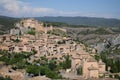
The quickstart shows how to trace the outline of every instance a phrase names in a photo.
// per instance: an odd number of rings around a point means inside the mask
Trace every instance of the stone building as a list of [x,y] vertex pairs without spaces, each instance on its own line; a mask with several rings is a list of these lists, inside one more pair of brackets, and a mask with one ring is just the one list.
[[74,72],[81,66],[82,68],[82,73],[83,77],[88,78],[98,78],[104,76],[105,72],[106,72],[105,69],[105,64],[100,60],[99,62],[94,59],[93,57],[86,53],[87,54],[80,54],[76,56],[73,56],[72,59],[72,68]]
[[39,31],[44,31],[43,23],[36,20],[32,18],[28,19],[25,19],[21,21],[21,24],[24,26],[22,27],[32,28]]

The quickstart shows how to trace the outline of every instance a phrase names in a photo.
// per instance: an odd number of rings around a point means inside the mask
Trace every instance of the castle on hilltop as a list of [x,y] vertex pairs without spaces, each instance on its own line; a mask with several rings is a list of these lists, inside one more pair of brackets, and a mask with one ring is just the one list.
[[31,30],[34,30],[38,32],[45,32],[51,30],[53,30],[53,26],[47,27],[47,25],[44,25],[44,23],[34,19],[35,18],[25,19],[23,18],[22,20],[16,23],[15,24],[15,28],[14,28],[10,30],[10,34],[13,35],[23,34]]
[[44,31],[43,23],[38,21],[33,18],[29,18],[31,19],[23,19],[19,22],[21,23],[23,27],[28,28],[32,28],[39,31]]

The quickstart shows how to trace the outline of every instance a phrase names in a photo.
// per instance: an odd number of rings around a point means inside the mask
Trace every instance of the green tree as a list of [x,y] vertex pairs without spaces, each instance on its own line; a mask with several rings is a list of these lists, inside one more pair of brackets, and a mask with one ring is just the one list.
[[63,69],[66,69],[71,68],[71,63],[70,56],[68,55],[66,56],[65,57],[65,61],[63,61],[63,65],[62,63],[63,66]]
[[0,80],[13,80],[11,78],[7,76],[8,77],[3,78],[5,77],[0,76]]
[[57,68],[56,61],[55,60],[51,60],[48,65],[48,66],[51,70],[55,70]]
[[33,35],[37,34],[36,33],[36,31],[34,30],[30,30],[28,33],[28,34]]
[[46,76],[53,79],[61,79],[63,77],[61,75],[57,75],[59,74],[54,71],[50,71],[46,73]]
[[36,65],[29,65],[29,67],[28,65],[26,69],[27,73],[31,74],[35,74],[33,75],[38,76],[40,71],[40,67]]
[[81,66],[77,69],[77,73],[78,75],[82,75],[82,66]]

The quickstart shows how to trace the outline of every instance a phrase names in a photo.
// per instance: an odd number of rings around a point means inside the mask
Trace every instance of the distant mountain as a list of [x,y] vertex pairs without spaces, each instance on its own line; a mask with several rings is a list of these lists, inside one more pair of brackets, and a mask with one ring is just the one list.
[[103,18],[89,17],[34,17],[37,19],[43,21],[56,22],[61,22],[75,25],[81,25],[94,26],[107,27],[120,27],[120,20],[118,19],[111,19]]

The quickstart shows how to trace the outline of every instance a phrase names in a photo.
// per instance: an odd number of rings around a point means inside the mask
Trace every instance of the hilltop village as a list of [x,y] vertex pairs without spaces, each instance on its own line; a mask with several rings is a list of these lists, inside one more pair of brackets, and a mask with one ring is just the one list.
[[[97,79],[101,77],[105,77],[105,74],[107,74],[106,67],[105,63],[100,59],[101,60],[96,60],[94,56],[95,56],[97,52],[96,49],[87,47],[84,44],[76,42],[69,37],[68,37],[66,33],[66,29],[55,27],[51,26],[53,25],[48,26],[48,25],[38,21],[32,18],[28,19],[23,19],[15,24],[15,28],[14,28],[10,30],[10,34],[1,35],[0,38],[0,50],[3,51],[7,51],[10,53],[17,53],[19,54],[21,52],[35,52],[35,54],[30,56],[28,61],[29,63],[33,63],[35,60],[39,60],[41,56],[42,57],[45,57],[49,61],[53,59],[56,59],[57,63],[62,62],[64,62],[65,59],[64,56],[69,56],[69,57],[71,61],[70,68],[65,69],[65,70],[62,69],[58,72],[63,76],[61,77],[67,78],[65,75],[66,74],[70,74],[78,76],[76,77],[68,76],[68,78],[72,77],[71,79],[78,79],[83,78],[80,80],[84,79],[88,79],[90,78]],[[12,68],[9,66],[10,67],[4,66],[0,68],[0,75],[5,76],[9,76],[14,80],[26,80],[26,77],[24,76],[25,72],[23,70],[23,72],[18,70],[14,71],[8,71]],[[38,76],[38,79],[32,79],[35,80],[49,80],[50,78],[41,77],[39,78]],[[76,70],[81,69],[81,75],[77,75],[78,71]],[[54,33],[55,32],[53,31],[59,32],[62,34]],[[0,65],[3,65],[2,62]],[[1,54],[0,56],[2,56]],[[32,78],[34,78],[33,76]],[[43,78],[45,79],[42,79]]]

